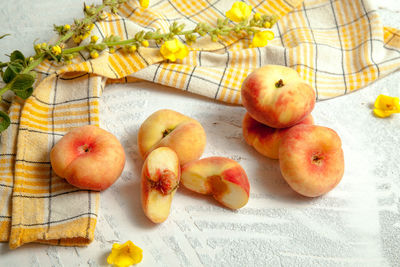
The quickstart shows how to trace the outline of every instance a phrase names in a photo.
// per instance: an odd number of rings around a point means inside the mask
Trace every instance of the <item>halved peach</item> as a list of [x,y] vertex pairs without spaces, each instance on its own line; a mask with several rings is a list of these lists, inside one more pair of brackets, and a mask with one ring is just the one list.
[[175,152],[171,149],[167,147],[161,147],[151,151],[144,163],[142,170],[141,181],[142,194],[141,195],[143,209],[146,216],[154,223],[160,223],[164,221],[168,218],[173,197],[178,187],[180,179],[180,166],[178,158]]
[[188,163],[182,166],[182,172],[181,183],[188,189],[201,194],[212,195],[219,202],[223,205],[231,209],[238,209],[247,204],[249,197],[250,185],[246,173],[239,163],[231,159],[223,157],[210,157]]

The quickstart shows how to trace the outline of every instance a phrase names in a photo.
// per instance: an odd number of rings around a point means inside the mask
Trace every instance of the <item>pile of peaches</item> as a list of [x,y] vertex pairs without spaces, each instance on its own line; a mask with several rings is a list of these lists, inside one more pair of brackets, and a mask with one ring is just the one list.
[[[315,93],[311,86],[304,82],[294,70],[283,66],[267,65],[251,73],[244,81],[242,87],[242,100],[247,112],[243,120],[243,133],[245,141],[263,155],[275,159],[279,159],[282,176],[295,191],[305,196],[313,197],[322,195],[336,186],[343,176],[344,162],[340,139],[336,132],[326,127],[313,125],[313,119],[310,114],[315,104]],[[144,160],[141,176],[141,199],[144,213],[153,223],[161,223],[167,219],[175,192],[180,184],[188,189],[201,194],[211,195],[222,205],[231,209],[239,209],[248,203],[250,187],[247,175],[238,162],[225,157],[210,157],[200,159],[206,144],[206,134],[200,123],[194,119],[172,110],[163,109],[151,114],[141,125],[138,134],[138,145],[140,154]],[[118,139],[110,133],[96,126],[89,125],[74,129],[65,135],[51,150],[50,159],[54,172],[78,188],[101,191],[111,186],[121,175],[125,162],[125,153]]]

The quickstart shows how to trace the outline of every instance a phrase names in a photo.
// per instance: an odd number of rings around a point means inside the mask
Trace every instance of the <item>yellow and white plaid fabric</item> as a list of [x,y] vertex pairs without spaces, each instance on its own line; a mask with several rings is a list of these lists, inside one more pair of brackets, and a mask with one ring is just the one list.
[[[63,245],[86,245],[93,240],[99,204],[99,193],[75,188],[53,173],[49,160],[49,150],[67,132],[74,127],[89,124],[99,124],[99,98],[106,83],[145,80],[177,88],[229,103],[240,104],[240,85],[244,78],[254,69],[266,64],[279,64],[294,68],[315,88],[318,100],[342,95],[363,87],[377,79],[387,75],[400,67],[400,31],[383,27],[375,10],[367,0],[277,0],[263,1],[247,0],[254,12],[276,14],[282,18],[273,28],[276,38],[265,48],[249,48],[250,39],[231,36],[217,42],[211,42],[206,35],[193,46],[187,58],[175,63],[164,62],[155,43],[134,54],[125,54],[120,50],[113,54],[104,51],[96,60],[88,60],[88,55],[84,52],[69,66],[59,66],[47,60],[35,70],[40,74],[33,95],[23,103],[17,98],[2,103],[0,108],[8,110],[13,124],[1,135],[0,162],[0,241],[8,241],[12,249],[29,242],[40,242]],[[96,24],[92,34],[103,38],[112,34],[127,39],[132,38],[137,31],[159,29],[166,31],[172,22],[185,23],[190,29],[200,22],[206,22],[215,26],[217,17],[222,17],[234,1],[213,0],[177,1],[153,0],[148,9],[139,8],[138,1],[131,1],[120,7],[118,15],[108,15],[107,19]]]

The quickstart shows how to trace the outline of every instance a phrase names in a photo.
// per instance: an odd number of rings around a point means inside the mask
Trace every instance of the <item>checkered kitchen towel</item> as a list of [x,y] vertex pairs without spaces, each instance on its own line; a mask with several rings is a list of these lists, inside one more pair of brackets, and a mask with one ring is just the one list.
[[[254,69],[266,64],[279,64],[295,68],[316,90],[318,99],[325,99],[345,94],[363,87],[375,80],[397,70],[400,66],[400,31],[383,27],[373,6],[366,0],[276,0],[264,1],[246,0],[253,8],[253,12],[277,14],[281,18],[273,29],[276,37],[266,48],[249,48],[250,39],[231,36],[215,43],[204,37],[194,45],[188,57],[176,63],[163,62],[156,46],[140,49],[138,53],[131,55],[121,53],[109,54],[106,50],[98,59],[85,61],[89,56],[84,53],[69,66],[57,66],[47,60],[36,69],[40,76],[33,95],[24,104],[16,98],[11,102],[2,102],[3,109],[9,109],[13,125],[1,135],[0,164],[0,240],[9,242],[11,249],[28,242],[41,242],[64,245],[86,245],[93,240],[99,202],[99,193],[75,188],[54,174],[49,163],[49,150],[71,128],[87,124],[98,124],[98,100],[107,82],[130,82],[145,80],[177,88],[229,103],[240,104],[240,85],[246,75]],[[180,0],[152,0],[148,9],[139,8],[137,1],[132,0],[121,7],[118,15],[109,15],[105,21],[96,24],[93,34],[103,37],[116,34],[125,39],[131,38],[137,31],[160,29],[165,32],[172,22],[183,22],[189,27],[194,27],[199,22],[206,22],[215,25],[217,17],[222,17],[234,1],[212,0],[198,0],[194,1]]]

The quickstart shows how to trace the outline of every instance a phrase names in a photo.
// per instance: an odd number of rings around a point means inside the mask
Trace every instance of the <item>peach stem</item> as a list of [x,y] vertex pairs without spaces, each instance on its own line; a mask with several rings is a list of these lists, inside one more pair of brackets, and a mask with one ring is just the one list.
[[280,88],[280,87],[284,86],[283,80],[281,78],[279,81],[275,83],[276,88]]

